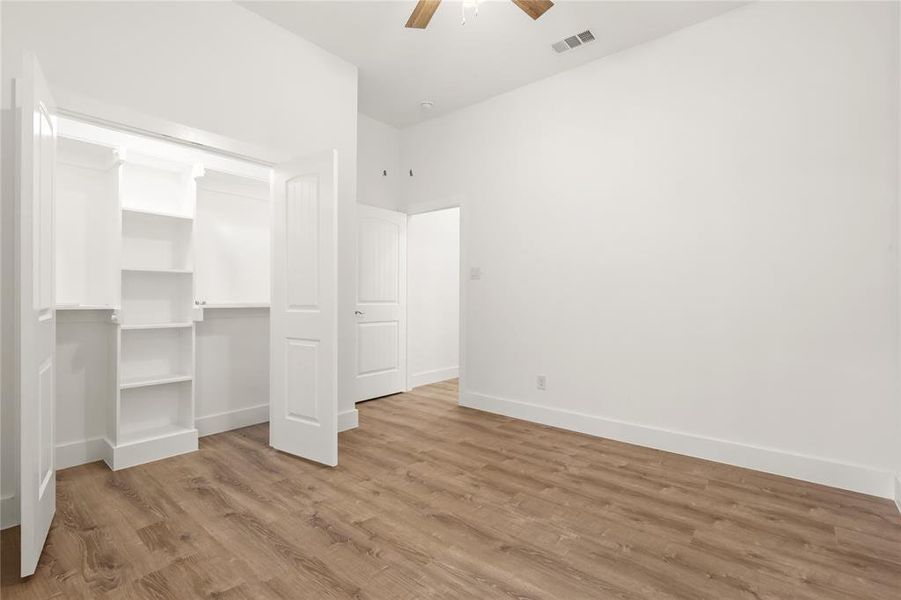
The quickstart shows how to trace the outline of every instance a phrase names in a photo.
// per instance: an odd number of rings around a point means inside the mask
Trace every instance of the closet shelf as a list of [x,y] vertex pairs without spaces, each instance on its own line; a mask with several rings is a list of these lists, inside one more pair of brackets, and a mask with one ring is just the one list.
[[152,323],[136,324],[123,324],[121,327],[122,330],[137,330],[160,329],[188,328],[192,326],[194,322],[187,322]]
[[184,215],[162,211],[155,211],[144,209],[129,208],[123,207],[121,211],[125,214],[130,214],[179,220],[186,221],[193,221],[194,217],[190,215]]
[[122,267],[122,272],[147,273],[170,274],[192,274],[194,269],[176,269],[164,268],[142,267]]
[[251,302],[236,302],[232,303],[212,303],[200,304],[194,305],[199,308],[210,309],[248,308],[264,308],[268,309],[271,305],[269,303],[257,302],[259,303]]
[[194,378],[190,375],[182,374],[167,375],[154,377],[137,378],[120,382],[120,389],[124,390],[129,389],[176,383],[190,381]]
[[181,435],[194,433],[197,431],[193,428],[172,424],[128,432],[121,432],[118,447],[154,441]]
[[59,304],[55,306],[56,310],[74,311],[79,310],[117,310],[117,307],[109,305],[100,305],[78,304]]

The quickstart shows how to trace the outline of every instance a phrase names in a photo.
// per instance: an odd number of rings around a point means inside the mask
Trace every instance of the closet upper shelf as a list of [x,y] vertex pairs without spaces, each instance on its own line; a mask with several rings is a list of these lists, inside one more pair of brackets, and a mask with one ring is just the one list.
[[106,310],[118,310],[117,307],[109,305],[99,305],[77,304],[59,304],[55,306],[55,310],[79,311]]
[[190,328],[193,324],[192,320],[187,322],[175,322],[153,323],[131,324],[123,324],[121,327],[122,330],[135,330],[158,329]]
[[122,267],[122,272],[147,273],[174,274],[189,274],[194,273],[192,269],[162,268],[148,267]]
[[191,221],[195,218],[191,215],[186,215],[173,213],[169,212],[146,209],[133,208],[123,207],[121,212],[141,216],[145,216],[180,220],[187,221]]
[[59,137],[57,149],[57,162],[62,165],[92,171],[107,171],[119,165],[121,149],[114,147],[106,146],[75,139]]

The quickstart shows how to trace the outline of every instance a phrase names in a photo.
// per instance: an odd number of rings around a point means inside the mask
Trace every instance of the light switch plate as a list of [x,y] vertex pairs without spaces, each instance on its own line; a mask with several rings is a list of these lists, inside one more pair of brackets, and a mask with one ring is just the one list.
[[480,280],[482,275],[482,272],[480,267],[471,267],[470,272],[470,280]]

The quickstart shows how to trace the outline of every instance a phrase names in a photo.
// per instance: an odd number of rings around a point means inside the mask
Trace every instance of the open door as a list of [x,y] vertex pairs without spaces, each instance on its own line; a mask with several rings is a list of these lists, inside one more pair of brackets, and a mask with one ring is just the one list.
[[17,206],[18,217],[16,246],[17,256],[16,282],[19,324],[18,341],[19,364],[18,385],[20,404],[20,507],[21,529],[21,576],[29,576],[35,572],[55,511],[54,415],[55,387],[54,243],[53,239],[54,175],[56,140],[55,107],[46,81],[34,55],[26,55],[21,78],[15,84],[16,105],[20,137],[18,159],[19,172]]
[[337,224],[337,152],[329,151],[319,155],[276,166],[272,184],[272,286],[270,318],[270,445],[279,450],[331,466],[337,464]]
[[357,205],[356,282],[354,388],[356,402],[406,391],[406,238],[407,214],[364,205]]

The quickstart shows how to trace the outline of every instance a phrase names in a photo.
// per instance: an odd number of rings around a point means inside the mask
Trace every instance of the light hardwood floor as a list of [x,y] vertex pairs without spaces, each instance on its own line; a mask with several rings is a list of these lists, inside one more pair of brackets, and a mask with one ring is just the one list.
[[340,435],[340,466],[330,470],[275,451],[267,446],[267,426],[261,425],[203,438],[199,452],[114,473],[99,462],[59,472],[57,515],[37,574],[25,582],[18,581],[17,531],[2,534],[2,595],[5,600],[21,598],[416,599],[708,599],[899,600],[901,596],[901,517],[889,501],[564,431],[458,407],[454,381],[359,405],[361,427]]

